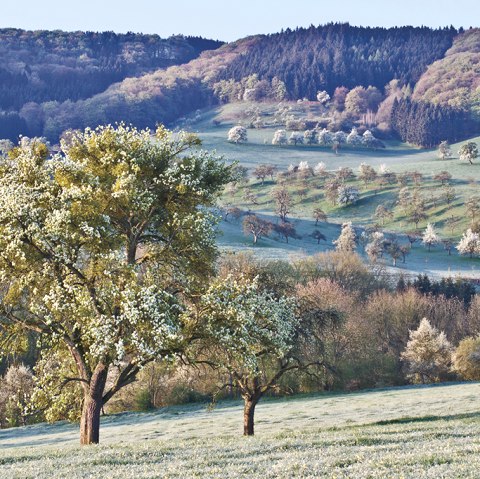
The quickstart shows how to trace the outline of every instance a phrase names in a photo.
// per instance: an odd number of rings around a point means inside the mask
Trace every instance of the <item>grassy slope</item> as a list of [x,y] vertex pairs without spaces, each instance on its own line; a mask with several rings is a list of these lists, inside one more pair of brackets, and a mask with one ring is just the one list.
[[226,402],[210,413],[199,405],[178,407],[149,414],[127,414],[108,417],[103,420],[102,445],[83,449],[77,446],[77,426],[67,424],[41,425],[0,431],[0,477],[17,478],[56,478],[99,477],[135,479],[158,477],[180,478],[189,477],[260,477],[399,478],[478,477],[480,442],[480,415],[478,410],[479,383],[402,388],[360,393],[279,399],[261,402],[257,409],[257,436],[248,439],[241,437],[242,411],[240,402]]
[[[269,163],[277,165],[280,170],[285,170],[290,163],[297,164],[301,161],[308,161],[311,167],[322,160],[330,171],[342,166],[350,166],[356,173],[361,162],[365,162],[377,168],[385,163],[391,171],[397,172],[417,170],[426,176],[421,192],[430,205],[428,211],[429,221],[435,224],[442,238],[451,238],[457,242],[469,223],[463,204],[468,197],[479,193],[480,161],[473,165],[458,161],[458,150],[462,143],[452,145],[453,159],[439,160],[436,151],[419,149],[405,144],[390,142],[385,150],[376,151],[343,149],[337,156],[330,149],[317,146],[280,147],[271,145],[274,129],[248,130],[248,144],[239,145],[226,142],[228,129],[234,124],[233,118],[238,117],[245,105],[232,104],[204,112],[190,127],[202,137],[205,148],[215,150],[229,160],[235,160],[251,168],[258,164]],[[293,218],[303,240],[291,240],[289,245],[275,238],[262,240],[256,248],[252,248],[250,239],[243,235],[240,223],[223,222],[221,226],[223,234],[218,241],[222,248],[235,250],[250,249],[260,256],[268,259],[296,257],[332,248],[332,240],[338,237],[340,224],[347,219],[358,225],[365,226],[376,222],[372,217],[376,207],[381,203],[394,208],[399,187],[386,188],[376,194],[373,188],[366,189],[358,182],[350,183],[360,186],[361,198],[357,205],[344,208],[332,207],[314,186],[318,179],[312,178],[308,186],[308,195],[304,200],[294,196],[295,204]],[[440,246],[428,253],[424,247],[417,243],[408,257],[405,265],[399,264],[399,269],[416,274],[424,271],[436,276],[459,274],[463,276],[478,277],[480,265],[478,260],[460,256],[454,251],[450,257]],[[233,197],[225,196],[222,202],[230,202],[244,209],[252,209],[265,214],[275,221],[273,216],[274,206],[268,194],[273,184],[267,181],[264,186],[252,179],[250,186],[261,200],[257,208],[244,202],[241,190]],[[443,200],[433,207],[431,195],[438,197],[442,194],[438,182],[434,182],[430,177],[443,170],[449,171],[453,177],[452,183],[458,196],[449,212]],[[310,215],[315,207],[320,207],[328,213],[331,225],[321,224],[320,228],[327,237],[327,242],[317,246],[316,242],[308,236],[315,228]],[[413,229],[413,225],[407,223],[401,211],[397,206],[394,219],[385,224],[385,231],[402,232]],[[445,219],[452,215],[456,216],[459,221],[453,233],[445,227]],[[221,119],[221,126],[213,126],[212,119]],[[420,222],[419,229],[424,229],[428,221]],[[301,186],[299,181],[296,186],[292,186],[292,193]],[[480,142],[479,136],[474,141]]]

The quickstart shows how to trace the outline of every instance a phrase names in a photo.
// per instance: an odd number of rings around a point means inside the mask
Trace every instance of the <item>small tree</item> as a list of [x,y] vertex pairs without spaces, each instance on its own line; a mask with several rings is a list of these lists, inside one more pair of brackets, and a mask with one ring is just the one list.
[[370,240],[366,246],[365,250],[368,256],[374,263],[377,259],[383,255],[385,244],[385,238],[383,233],[379,231],[375,231],[370,235]]
[[314,130],[306,130],[303,135],[304,141],[305,144],[310,145],[314,144],[317,142],[316,131]]
[[313,238],[317,240],[317,244],[320,244],[320,241],[325,241],[327,240],[325,236],[322,232],[317,229],[316,230],[315,229],[311,235],[312,237]]
[[318,226],[318,222],[327,222],[327,214],[320,208],[315,208],[313,212],[313,217],[315,220],[315,226]]
[[436,232],[434,225],[430,223],[428,223],[422,237],[422,243],[428,246],[428,251],[432,250],[430,246],[438,244],[440,242],[440,238]]
[[466,202],[465,201],[465,206],[467,214],[469,215],[472,223],[474,222],[477,216],[480,211],[480,201],[479,197],[475,196],[471,196],[473,197],[468,198]]
[[[239,390],[244,400],[244,435],[254,435],[254,415],[256,406],[265,393],[276,388],[281,377],[288,371],[299,367],[299,363],[291,355],[299,328],[299,321],[295,314],[295,304],[292,300],[284,298],[277,299],[267,292],[261,292],[256,281],[240,280],[236,281],[229,277],[215,282],[192,309],[190,316],[198,317],[198,321],[205,324],[202,349],[204,361],[217,369],[223,370],[231,376],[234,387]],[[194,349],[193,356],[198,356],[198,352]]]
[[464,255],[468,254],[471,258],[475,255],[480,255],[480,238],[479,234],[474,232],[469,228],[464,234],[457,245],[457,249],[460,254]]
[[298,238],[298,237],[295,226],[292,224],[288,222],[282,222],[278,224],[275,224],[273,228],[275,232],[285,239],[287,244],[289,242],[289,238]]
[[445,171],[442,171],[434,175],[433,179],[436,181],[440,181],[441,185],[443,186],[449,182],[451,180],[452,176],[449,172]]
[[407,366],[407,376],[417,383],[438,382],[448,373],[451,361],[451,346],[444,333],[431,326],[430,322],[423,317],[417,330],[410,332],[410,337],[405,350],[401,355]]
[[269,166],[264,164],[260,164],[254,169],[253,173],[256,178],[260,180],[263,186],[266,177],[270,174],[270,170]]
[[476,143],[472,142],[469,142],[461,146],[459,150],[459,154],[460,160],[465,160],[469,162],[471,164],[473,164],[473,160],[475,160],[478,156],[478,149]]
[[230,129],[228,133],[228,141],[236,144],[243,143],[247,142],[247,132],[246,128],[240,125],[239,125]]
[[34,388],[34,381],[32,371],[22,364],[20,365],[11,365],[0,382],[0,427],[25,426],[30,416],[29,410],[30,400],[33,394]]
[[341,206],[345,206],[349,205],[354,204],[358,201],[359,197],[359,192],[357,188],[352,186],[341,186],[338,191],[338,201]]
[[480,337],[469,337],[460,341],[452,356],[453,370],[460,375],[463,379],[476,381],[480,380]]
[[402,257],[404,257],[404,251],[402,250],[402,246],[396,240],[392,240],[386,247],[386,251],[390,257],[391,257],[393,262],[393,266],[396,267],[397,265],[397,260]]
[[275,145],[285,145],[288,143],[286,131],[282,129],[275,131],[274,136],[272,140],[272,144]]
[[272,223],[268,221],[264,220],[260,218],[255,215],[246,215],[243,221],[243,229],[244,233],[253,236],[253,245],[257,244],[257,241],[263,237],[268,235],[272,229]]
[[456,192],[454,188],[448,185],[447,185],[443,187],[442,196],[447,204],[449,207],[454,200],[455,200],[456,196]]
[[289,192],[285,186],[281,186],[276,188],[272,191],[272,195],[275,201],[276,205],[276,212],[279,216],[282,222],[286,222],[287,216],[291,213],[292,201],[291,196]]
[[356,235],[351,222],[347,222],[342,224],[342,229],[340,235],[337,240],[333,241],[333,243],[336,247],[336,251],[347,252],[354,252],[356,247]]
[[304,140],[304,136],[299,132],[292,132],[289,138],[288,139],[288,144],[292,145],[303,144]]
[[324,91],[318,91],[316,97],[317,101],[323,105],[326,106],[330,100],[330,96],[327,92],[323,90]]
[[439,144],[438,151],[438,155],[440,159],[444,160],[451,157],[451,149],[449,144],[448,141],[443,141]]
[[381,220],[382,226],[385,224],[385,220],[394,218],[393,217],[393,212],[389,209],[387,208],[383,205],[379,205],[376,209],[374,215],[377,219]]
[[375,170],[372,166],[365,163],[361,163],[359,167],[359,172],[358,177],[360,180],[364,182],[365,187],[367,187],[368,183],[372,182],[376,179],[377,175],[377,174]]

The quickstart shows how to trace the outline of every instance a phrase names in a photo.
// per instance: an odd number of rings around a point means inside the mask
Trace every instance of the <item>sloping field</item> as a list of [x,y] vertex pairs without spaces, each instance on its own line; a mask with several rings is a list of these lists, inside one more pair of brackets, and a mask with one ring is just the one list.
[[211,412],[201,405],[179,407],[148,414],[127,414],[103,418],[101,446],[77,447],[77,426],[68,424],[40,425],[0,431],[0,478],[161,478],[215,477],[228,478],[244,477],[407,478],[476,478],[480,465],[480,383],[463,384],[389,389],[380,391],[271,400],[260,403],[257,409],[257,435],[252,438],[241,437],[242,409],[239,402],[225,402]]

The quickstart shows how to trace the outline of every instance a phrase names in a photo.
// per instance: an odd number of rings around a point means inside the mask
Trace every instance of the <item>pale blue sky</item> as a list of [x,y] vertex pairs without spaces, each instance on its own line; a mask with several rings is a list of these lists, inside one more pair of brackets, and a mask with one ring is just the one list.
[[316,25],[334,21],[349,21],[352,25],[377,26],[414,25],[441,26],[450,25],[467,27],[480,25],[480,0],[328,0],[176,0],[2,0],[0,10],[0,27],[13,27],[33,29],[91,30],[95,31],[112,30],[118,32],[132,31],[158,34],[165,37],[174,34],[198,35],[230,41],[252,34],[276,32],[288,27]]

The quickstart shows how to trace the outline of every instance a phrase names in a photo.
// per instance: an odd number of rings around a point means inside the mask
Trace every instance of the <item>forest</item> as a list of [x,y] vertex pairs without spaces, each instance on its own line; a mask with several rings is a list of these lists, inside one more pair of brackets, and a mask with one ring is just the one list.
[[[363,95],[361,88],[368,90],[369,100],[358,108],[352,106],[345,120],[357,120],[363,115],[373,116],[375,125],[383,125],[387,135],[425,147],[437,146],[443,139],[452,142],[467,138],[478,129],[478,89],[475,82],[480,40],[477,29],[465,31],[451,27],[439,29],[423,27],[367,28],[338,23],[315,27],[288,29],[277,34],[248,37],[229,44],[193,37],[175,37],[165,40],[153,35],[100,33],[26,32],[19,30],[3,30],[0,54],[4,62],[1,70],[0,107],[3,111],[0,123],[0,137],[16,140],[18,135],[43,136],[55,143],[65,130],[123,121],[142,127],[153,127],[158,123],[173,125],[179,119],[195,111],[221,103],[251,99],[246,90],[255,90],[254,99],[262,101],[316,101],[319,91],[332,98],[335,111],[342,113],[347,92]],[[392,115],[393,102],[396,98],[400,104]],[[460,74],[460,86],[451,83]],[[276,89],[274,93],[264,94],[265,88]],[[447,126],[455,119],[455,132]],[[254,86],[250,83],[249,78],[256,78]]]

